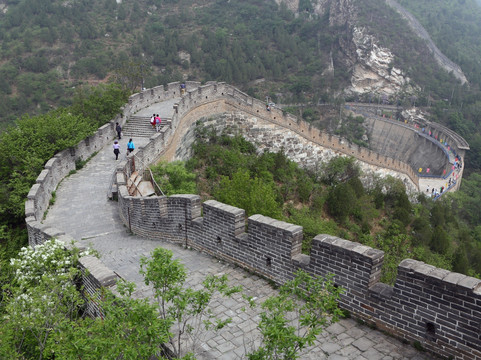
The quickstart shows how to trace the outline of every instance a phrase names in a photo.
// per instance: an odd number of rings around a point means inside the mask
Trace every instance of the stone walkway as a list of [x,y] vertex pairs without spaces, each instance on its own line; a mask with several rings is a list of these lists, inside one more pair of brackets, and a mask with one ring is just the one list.
[[[116,161],[110,144],[106,146],[80,170],[63,180],[56,191],[56,202],[49,209],[44,223],[64,231],[84,244],[88,244],[100,252],[103,262],[123,278],[137,284],[136,296],[147,297],[152,296],[152,290],[143,284],[139,269],[139,261],[142,256],[148,256],[158,246],[172,250],[175,258],[179,258],[188,270],[188,285],[197,288],[207,274],[227,274],[231,285],[241,285],[247,295],[254,297],[258,303],[275,292],[268,282],[237,267],[219,261],[204,254],[166,242],[156,241],[130,234],[127,229],[121,222],[117,210],[117,202],[107,200],[107,191],[115,168],[125,157],[125,150],[128,139],[123,138],[120,142],[122,151],[119,161]],[[430,359],[427,355],[417,351],[412,347],[371,328],[359,324],[353,319],[344,319],[332,325],[319,337],[314,346],[304,353],[301,359],[357,359],[361,360],[392,359]],[[259,339],[257,328],[259,308],[244,310],[245,302],[239,294],[230,299],[215,299],[212,305],[214,314],[222,318],[231,317],[233,322],[217,333],[209,332],[202,333],[196,344],[189,342],[188,346],[194,348],[197,359],[238,359],[245,358],[246,351],[258,345]],[[161,117],[169,117],[172,113],[172,100],[144,110],[145,114],[159,113]],[[137,147],[147,144],[148,138],[134,138],[134,142]]]

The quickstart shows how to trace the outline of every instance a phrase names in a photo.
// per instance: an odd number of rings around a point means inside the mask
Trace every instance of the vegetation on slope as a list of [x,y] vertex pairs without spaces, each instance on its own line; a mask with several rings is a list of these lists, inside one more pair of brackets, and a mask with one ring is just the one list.
[[[135,79],[132,90],[139,88],[143,77],[147,87],[182,79],[182,73],[196,80],[223,80],[243,87],[250,81],[262,78],[284,82],[286,74],[291,74],[285,90],[297,98],[305,91],[325,91],[320,88],[324,83],[313,83],[310,78],[317,80],[336,38],[319,29],[328,29],[327,19],[314,18],[310,21],[295,17],[284,8],[278,9],[273,1],[250,0],[246,1],[140,1],[117,4],[115,0],[96,1],[86,0],[69,2],[38,0],[10,0],[5,14],[0,11],[0,38],[2,45],[0,60],[0,119],[11,121],[18,115],[26,112],[35,113],[48,111],[51,106],[68,104],[73,88],[84,82],[96,83],[130,76]],[[338,71],[341,78],[346,71]]]
[[94,133],[98,128],[117,114],[120,108],[127,100],[126,93],[116,86],[111,85],[107,87],[98,87],[89,91],[86,90],[74,100],[72,107],[53,110],[43,115],[32,117],[25,116],[17,121],[15,126],[0,134],[0,149],[3,155],[0,159],[0,234],[0,286],[10,282],[9,259],[15,256],[21,247],[27,245],[27,235],[25,227],[25,202],[28,193],[47,161],[58,152],[77,144],[86,137]]
[[481,75],[479,68],[481,65],[481,41],[480,37],[481,31],[481,8],[476,4],[474,0],[457,0],[432,2],[427,0],[398,0],[398,2],[415,15],[428,32],[433,40],[441,51],[450,59],[456,63],[463,69],[471,84],[475,86],[479,89],[481,82]]

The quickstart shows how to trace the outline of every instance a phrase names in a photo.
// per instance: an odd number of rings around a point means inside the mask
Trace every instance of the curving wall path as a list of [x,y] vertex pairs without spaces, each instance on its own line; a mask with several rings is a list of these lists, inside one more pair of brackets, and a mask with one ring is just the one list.
[[[202,205],[197,195],[140,198],[128,196],[125,177],[142,163],[148,164],[154,162],[162,156],[171,157],[181,154],[178,145],[197,119],[231,110],[268,121],[275,126],[280,126],[314,143],[324,144],[333,151],[356,156],[366,162],[404,172],[414,183],[418,177],[409,165],[344,143],[341,139],[330,137],[289,115],[276,110],[266,114],[264,104],[249,97],[231,86],[213,83],[201,87],[196,83],[187,83],[188,93],[176,105],[171,127],[155,134],[147,144],[138,147],[134,156],[119,164],[115,176],[118,189],[118,209],[121,220],[133,233],[152,239],[163,239],[188,245],[245,268],[274,281],[280,283],[292,278],[295,271],[301,268],[315,275],[334,273],[336,283],[346,289],[340,305],[359,317],[397,336],[410,341],[419,341],[428,350],[443,356],[464,359],[481,359],[481,280],[454,273],[408,259],[401,262],[395,284],[391,286],[379,282],[384,252],[345,240],[325,235],[318,235],[314,240],[310,256],[301,254],[302,227],[256,215],[246,218],[244,210],[209,200]],[[133,96],[118,117],[76,147],[58,154],[50,160],[29,193],[25,207],[29,241],[32,246],[54,237],[69,243],[72,237],[53,227],[45,226],[42,220],[52,194],[61,180],[74,168],[76,159],[85,159],[113,140],[114,134],[113,125],[117,120],[123,124],[130,115],[154,104],[178,97],[178,84],[169,84],[168,88],[158,87]],[[86,290],[92,294],[100,287],[113,287],[118,275],[95,258],[86,257],[81,261],[85,271],[84,283]],[[93,300],[88,311],[93,315],[100,311]]]

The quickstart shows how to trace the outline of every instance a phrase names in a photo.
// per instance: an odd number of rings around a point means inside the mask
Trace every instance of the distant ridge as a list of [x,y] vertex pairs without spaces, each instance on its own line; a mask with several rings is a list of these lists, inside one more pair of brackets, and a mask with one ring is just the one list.
[[[418,36],[426,41],[427,45],[433,54],[436,60],[440,66],[449,72],[452,72],[455,77],[460,80],[462,84],[468,83],[468,81],[459,65],[458,65],[452,61],[440,51],[438,47],[434,43],[426,30],[412,14],[394,0],[386,0],[386,3],[393,8],[405,19],[406,19],[410,27]],[[478,4],[481,4],[481,0],[476,0]]]

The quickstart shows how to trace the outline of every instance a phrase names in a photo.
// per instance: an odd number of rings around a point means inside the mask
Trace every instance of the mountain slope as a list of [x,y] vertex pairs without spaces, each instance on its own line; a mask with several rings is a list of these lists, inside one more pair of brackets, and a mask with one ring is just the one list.
[[[406,25],[405,21],[390,7],[383,2],[372,0],[300,0],[275,2],[271,0],[196,0],[192,1],[126,0],[118,3],[114,0],[95,1],[91,0],[0,0],[0,120],[5,124],[21,114],[45,112],[55,106],[68,104],[71,95],[79,85],[118,80],[133,90],[138,90],[143,80],[145,88],[182,79],[227,81],[260,98],[268,95],[276,101],[289,102],[328,102],[343,92],[358,99],[366,99],[373,94],[393,96],[391,101],[415,95],[426,105],[429,97],[448,98],[454,78],[440,68],[423,42]],[[469,81],[476,83],[476,76]]]

